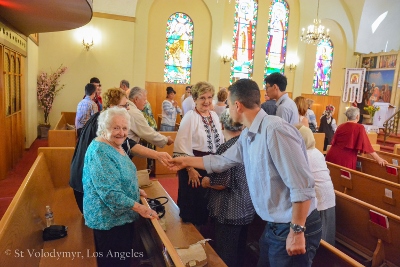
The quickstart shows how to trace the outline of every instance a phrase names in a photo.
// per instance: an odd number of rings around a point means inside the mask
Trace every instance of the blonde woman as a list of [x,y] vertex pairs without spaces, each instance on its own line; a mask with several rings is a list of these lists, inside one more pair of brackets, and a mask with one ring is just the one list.
[[307,117],[306,118],[306,114],[308,107],[308,106],[307,102],[305,98],[301,96],[294,98],[294,101],[297,107],[299,114],[299,123],[300,123],[306,127],[309,127],[309,121]]

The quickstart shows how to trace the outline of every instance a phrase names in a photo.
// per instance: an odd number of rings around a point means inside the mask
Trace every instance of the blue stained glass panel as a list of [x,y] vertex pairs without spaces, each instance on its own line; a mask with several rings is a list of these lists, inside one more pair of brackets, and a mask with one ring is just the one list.
[[166,42],[164,60],[165,64],[164,71],[164,82],[169,83],[186,84],[190,84],[192,60],[193,36],[194,33],[193,28],[193,23],[190,17],[184,13],[177,12],[170,16],[167,22],[166,33]]

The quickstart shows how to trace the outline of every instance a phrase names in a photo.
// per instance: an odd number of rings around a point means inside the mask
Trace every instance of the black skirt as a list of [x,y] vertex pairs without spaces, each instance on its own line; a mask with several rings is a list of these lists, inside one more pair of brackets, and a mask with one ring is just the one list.
[[[186,169],[181,169],[183,170],[178,171],[179,184],[178,193],[178,199],[177,203],[180,210],[180,216],[183,222],[189,222],[195,225],[203,225],[207,223],[208,217],[208,211],[207,206],[208,202],[208,198],[206,198],[207,189],[202,187],[201,184],[199,187],[195,188],[188,184],[189,178],[188,173]],[[200,179],[200,183],[203,177],[207,176],[207,172],[204,170],[196,169],[202,177]],[[202,156],[207,155],[207,153],[195,151],[193,151],[195,156]]]

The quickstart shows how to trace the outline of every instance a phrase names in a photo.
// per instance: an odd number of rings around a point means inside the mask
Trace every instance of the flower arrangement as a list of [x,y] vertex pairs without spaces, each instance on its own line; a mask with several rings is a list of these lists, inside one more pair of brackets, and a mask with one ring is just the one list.
[[49,114],[52,108],[53,103],[54,99],[58,92],[64,88],[64,84],[59,87],[59,80],[61,76],[66,72],[67,68],[61,65],[56,71],[50,74],[43,72],[40,73],[37,80],[37,96],[39,103],[39,107],[43,109],[44,113],[44,122],[47,126],[49,123]]
[[371,117],[372,119],[373,117],[377,110],[378,112],[380,109],[380,107],[378,106],[371,106],[373,105],[364,107],[364,110],[368,112],[368,113]]

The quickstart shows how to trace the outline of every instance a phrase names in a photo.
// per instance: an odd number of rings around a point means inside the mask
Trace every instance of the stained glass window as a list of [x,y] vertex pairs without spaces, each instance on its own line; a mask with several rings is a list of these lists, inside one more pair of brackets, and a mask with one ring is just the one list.
[[193,34],[193,23],[191,18],[186,14],[177,12],[170,16],[167,22],[166,33],[165,61],[164,76],[164,83],[190,84],[192,60]]
[[330,86],[331,71],[333,56],[333,43],[329,40],[328,42],[324,41],[319,42],[317,47],[316,60],[314,69],[314,73],[313,88],[312,87],[313,94],[322,95],[328,95],[329,90]]
[[232,51],[233,51],[231,66],[230,82],[232,83],[237,80],[243,78],[251,78],[253,70],[253,64],[255,40],[258,6],[257,1],[253,0],[236,0],[235,10]]
[[286,59],[287,35],[288,30],[289,14],[289,8],[287,2],[284,0],[273,0],[270,7],[269,11],[268,32],[268,40],[266,48],[266,54],[264,74],[265,77],[270,74],[274,72],[279,72],[284,74],[284,67]]

